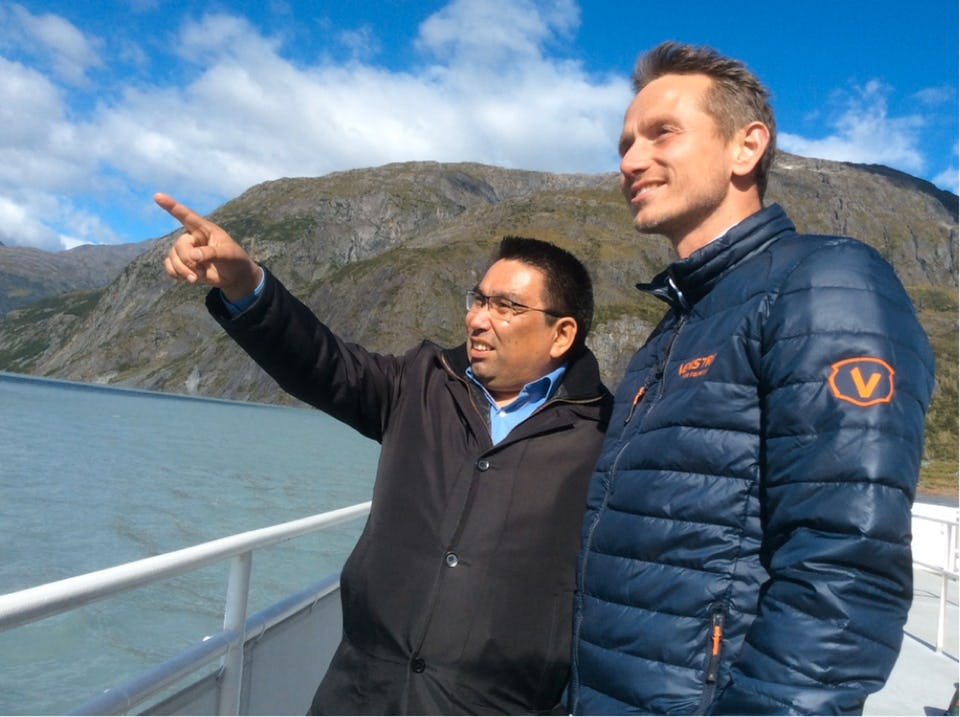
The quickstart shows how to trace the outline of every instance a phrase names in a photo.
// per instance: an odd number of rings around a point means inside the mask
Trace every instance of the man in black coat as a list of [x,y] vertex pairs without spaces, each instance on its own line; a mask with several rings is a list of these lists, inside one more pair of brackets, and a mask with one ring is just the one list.
[[584,343],[594,312],[589,273],[575,257],[551,243],[508,236],[482,280],[466,294],[466,344],[447,350],[425,341],[401,356],[379,356],[337,337],[223,230],[162,193],[155,200],[187,228],[165,258],[165,269],[172,278],[211,285],[207,307],[228,333],[289,393],[341,420],[382,445],[370,518],[341,575],[344,636],[311,706],[312,713],[397,714],[543,713],[562,709],[561,696],[568,678],[574,570],[587,483],[603,436],[611,402],[594,358]]

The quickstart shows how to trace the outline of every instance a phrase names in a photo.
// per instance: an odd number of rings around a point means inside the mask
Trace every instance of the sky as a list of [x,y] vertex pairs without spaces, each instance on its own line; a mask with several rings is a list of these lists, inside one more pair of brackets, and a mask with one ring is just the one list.
[[176,224],[152,203],[153,192],[164,191],[205,214],[259,182],[407,161],[480,162],[504,167],[557,172],[614,172],[618,166],[616,148],[624,111],[631,97],[629,77],[638,54],[666,39],[711,46],[744,62],[771,90],[781,149],[804,156],[889,166],[958,192],[958,3],[954,0],[813,0],[743,4],[698,0],[675,2],[592,0],[268,0],[225,2],[221,0],[62,0],[0,2],[0,243],[59,251],[87,243],[110,244],[151,239],[172,231]]

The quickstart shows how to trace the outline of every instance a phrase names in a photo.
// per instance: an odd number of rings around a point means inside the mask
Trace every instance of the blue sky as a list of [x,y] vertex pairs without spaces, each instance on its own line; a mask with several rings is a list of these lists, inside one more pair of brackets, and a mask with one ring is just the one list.
[[737,4],[697,0],[673,3],[555,0],[424,0],[197,2],[192,0],[0,1],[0,243],[56,250],[81,244],[138,241],[166,234],[174,225],[151,201],[153,191],[165,191],[206,213],[258,182],[410,160],[475,161],[508,167],[561,172],[605,172],[617,169],[616,144],[623,112],[630,98],[629,75],[638,53],[666,39],[709,45],[746,62],[772,91],[782,150],[808,156],[891,166],[957,193],[958,85],[958,5],[956,0],[846,2],[842,0]]

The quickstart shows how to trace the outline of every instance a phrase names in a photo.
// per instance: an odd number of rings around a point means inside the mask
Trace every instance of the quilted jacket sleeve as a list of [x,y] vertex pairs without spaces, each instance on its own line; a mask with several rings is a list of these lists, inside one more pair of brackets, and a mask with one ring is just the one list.
[[796,263],[769,305],[760,359],[763,422],[760,501],[763,530],[762,560],[771,577],[760,601],[759,612],[732,667],[731,682],[712,706],[715,714],[860,714],[866,696],[882,686],[897,657],[912,593],[910,513],[922,451],[924,418],[933,384],[932,357],[928,341],[892,268],[873,250],[858,242],[838,239],[817,252],[797,251]]

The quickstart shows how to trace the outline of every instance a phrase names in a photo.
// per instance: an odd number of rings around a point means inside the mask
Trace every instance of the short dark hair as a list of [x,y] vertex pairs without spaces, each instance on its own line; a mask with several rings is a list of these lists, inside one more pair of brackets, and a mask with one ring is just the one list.
[[755,178],[761,200],[766,190],[769,171],[776,152],[776,126],[773,111],[769,103],[770,92],[751,71],[740,61],[724,57],[711,47],[695,46],[667,41],[641,55],[636,64],[632,78],[634,92],[638,93],[653,80],[668,74],[703,74],[712,79],[713,85],[704,98],[704,110],[713,117],[725,139],[730,140],[738,130],[751,122],[759,121],[766,125],[770,133],[770,143],[755,167]]
[[[515,260],[538,269],[544,274],[545,298],[549,308],[564,316],[572,316],[577,322],[577,334],[570,351],[573,357],[585,348],[585,341],[592,323],[594,308],[592,281],[586,268],[572,253],[546,241],[518,236],[504,236],[500,243],[494,260]],[[549,321],[553,318],[545,315]]]

